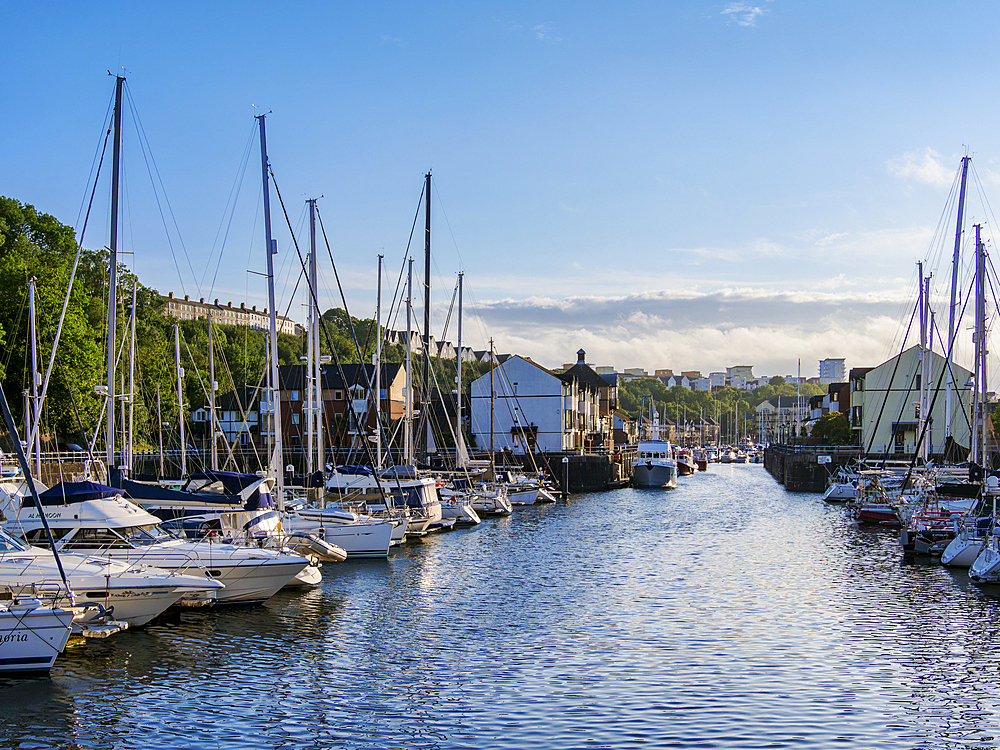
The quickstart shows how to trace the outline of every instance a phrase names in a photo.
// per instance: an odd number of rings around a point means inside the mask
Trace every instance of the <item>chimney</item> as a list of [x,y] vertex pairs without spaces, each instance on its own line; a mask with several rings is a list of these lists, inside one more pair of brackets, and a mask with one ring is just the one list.
[[169,299],[173,299],[173,293],[172,291],[168,293],[168,297]]
[[585,364],[585,350],[581,349],[577,351],[578,356],[578,360],[577,364]]

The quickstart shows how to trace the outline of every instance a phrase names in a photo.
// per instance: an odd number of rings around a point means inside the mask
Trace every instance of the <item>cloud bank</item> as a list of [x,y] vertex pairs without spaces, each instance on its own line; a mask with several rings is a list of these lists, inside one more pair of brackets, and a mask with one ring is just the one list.
[[900,331],[899,314],[908,304],[903,295],[866,293],[848,295],[819,292],[778,292],[749,288],[727,288],[708,293],[655,292],[611,297],[585,296],[556,299],[541,297],[480,303],[478,326],[488,319],[498,350],[528,356],[549,368],[575,361],[577,349],[584,348],[590,364],[629,368],[717,371],[736,364],[752,364],[756,374],[793,374],[801,357],[804,375],[814,375],[819,358],[847,357],[849,367],[875,365],[886,359]]

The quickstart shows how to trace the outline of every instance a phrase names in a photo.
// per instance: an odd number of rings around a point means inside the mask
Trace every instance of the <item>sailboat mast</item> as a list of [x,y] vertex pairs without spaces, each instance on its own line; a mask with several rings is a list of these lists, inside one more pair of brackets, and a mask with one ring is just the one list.
[[[311,263],[312,291],[312,302],[315,325],[309,329],[313,347],[313,384],[315,399],[313,414],[316,457],[315,469],[322,471],[324,467],[323,457],[325,452],[323,436],[324,408],[321,361],[320,332],[320,323],[321,313],[318,300],[318,263],[315,234],[315,223],[313,219],[311,227],[312,258]],[[312,204],[315,211],[315,198]]]
[[159,449],[158,453],[159,465],[159,472],[158,476],[162,478],[164,474],[163,441],[162,428],[163,426],[161,408],[161,403],[160,384],[157,382],[157,407],[158,441]]
[[925,462],[932,453],[932,434],[933,420],[929,412],[932,401],[931,391],[932,367],[931,353],[933,346],[933,319],[930,304],[930,286],[931,276],[927,276],[923,281],[924,316],[927,328],[927,345],[922,354],[923,361],[922,396],[924,404],[921,410],[926,428],[924,432],[925,438],[922,445],[921,452]]
[[377,468],[381,470],[382,462],[382,452],[383,448],[382,441],[381,416],[381,372],[382,350],[381,309],[382,275],[383,254],[378,254],[378,269],[376,323],[375,387],[375,411],[376,427],[375,434],[376,440]]
[[214,344],[211,308],[208,313],[209,386],[209,421],[210,449],[211,471],[218,471],[218,455],[216,433],[216,386],[214,360]]
[[[919,405],[919,415],[917,435],[925,435],[923,429],[926,419],[926,405],[927,361],[926,351],[927,345],[927,309],[922,262],[918,262],[918,301],[920,336],[920,380],[918,401]],[[925,459],[926,440],[920,443],[919,455]]]
[[118,222],[121,140],[122,95],[125,78],[117,75],[115,96],[112,183],[109,258],[109,274],[107,308],[107,392],[108,406],[106,410],[106,460],[109,471],[115,464],[115,436],[114,411],[116,387],[115,383],[117,274]]
[[404,463],[408,465],[413,463],[413,438],[412,431],[413,409],[412,351],[412,283],[413,261],[411,257],[408,262],[408,271],[406,315],[407,327],[405,375],[406,379],[406,391],[404,429]]
[[280,386],[278,360],[276,307],[274,286],[273,255],[277,253],[276,243],[273,239],[270,214],[269,183],[265,120],[267,115],[257,115],[260,135],[264,221],[267,265],[266,271],[268,280],[270,375],[273,438],[274,450],[271,460],[272,469],[275,473],[279,511],[283,511],[284,470],[282,443],[280,399]]
[[[35,301],[35,277],[30,277],[29,282],[29,344],[31,367],[30,377],[31,381],[29,390],[26,391],[25,408],[26,435],[30,435],[32,421],[39,422],[39,406],[37,390],[38,379],[37,370],[36,318]],[[35,430],[34,439],[28,447],[28,458],[34,462],[35,477],[40,478],[40,443],[39,432]]]
[[307,429],[306,472],[307,476],[311,476],[314,470],[313,458],[314,454],[316,401],[316,390],[319,386],[315,379],[314,363],[318,360],[318,352],[314,349],[315,335],[318,324],[315,298],[316,292],[316,228],[315,221],[316,199],[308,199],[310,232],[309,276],[307,316],[307,353],[305,369],[305,404]]
[[495,362],[493,352],[493,340],[491,337],[489,341],[490,349],[489,359],[490,365],[490,451],[491,481],[495,481],[494,437],[494,403],[495,399],[494,378],[493,373]]
[[464,272],[458,272],[458,311],[456,381],[457,388],[456,395],[456,463],[464,466],[464,455],[462,428],[462,317],[463,283]]
[[425,235],[424,316],[423,347],[424,351],[424,372],[422,392],[421,424],[426,425],[420,436],[420,450],[421,456],[426,457],[429,445],[428,435],[431,428],[430,415],[430,330],[431,258],[431,173],[429,170],[425,177]]
[[175,363],[177,382],[178,417],[181,465],[181,478],[185,477],[187,473],[186,466],[186,445],[184,411],[183,380],[184,372],[180,362],[179,329],[179,324],[174,324],[175,350]]
[[985,466],[986,447],[985,442],[985,421],[984,407],[986,400],[986,331],[985,308],[985,257],[984,248],[980,238],[981,226],[977,223],[974,227],[976,232],[976,311],[975,334],[975,378],[976,390],[973,409],[973,429],[975,434],[972,440],[972,460],[981,461],[981,465]]
[[134,417],[135,385],[134,372],[135,368],[136,336],[136,292],[137,280],[134,279],[131,298],[130,323],[129,376],[128,416],[127,459],[126,465],[129,471],[133,471],[133,439]]
[[[36,277],[32,276],[29,280],[29,333],[31,366],[30,401],[31,406],[25,411],[25,421],[27,426],[26,435],[31,435],[31,422],[40,422],[40,412],[37,387],[39,378],[37,367],[37,360],[35,290]],[[29,448],[29,455],[33,454],[35,478],[40,478],[41,474],[40,443],[40,433],[37,429],[34,433],[34,439]]]
[[960,251],[963,228],[968,168],[971,157],[965,155],[962,159],[962,172],[957,213],[957,222],[953,256],[953,261],[950,298],[948,339],[945,346],[946,350],[946,390],[944,440],[947,451],[948,438],[952,435],[951,421],[952,417],[952,392],[954,385],[952,366],[956,319],[958,277],[960,261]]
[[979,283],[980,289],[979,302],[981,306],[980,327],[981,332],[980,355],[980,400],[981,406],[980,429],[981,465],[986,468],[988,459],[987,420],[988,397],[987,392],[988,377],[987,370],[987,330],[986,303],[986,246],[980,239],[980,227],[977,226],[977,245],[979,249]]

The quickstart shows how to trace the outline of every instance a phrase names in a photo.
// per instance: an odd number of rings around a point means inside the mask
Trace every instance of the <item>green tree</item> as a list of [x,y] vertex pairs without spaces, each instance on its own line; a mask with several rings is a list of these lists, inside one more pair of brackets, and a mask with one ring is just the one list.
[[[39,342],[39,369],[44,370],[66,291],[77,246],[72,228],[60,223],[52,216],[36,211],[34,207],[6,197],[0,197],[0,342],[6,347],[7,355],[0,364],[0,376],[7,400],[19,421],[23,422],[23,402],[20,393],[30,387],[27,326],[27,288],[29,278],[36,278]],[[102,370],[102,338],[92,319],[103,304],[101,282],[94,280],[94,270],[101,265],[100,253],[84,250],[81,254],[80,269],[70,297],[58,354],[66,368],[52,377],[45,406],[43,425],[48,435],[78,435],[77,423],[70,401],[71,392],[85,425],[93,423],[100,406],[92,391]]]
[[814,426],[811,432],[811,437],[822,438],[827,445],[851,445],[854,441],[854,434],[846,415],[840,412],[833,412],[820,418]]

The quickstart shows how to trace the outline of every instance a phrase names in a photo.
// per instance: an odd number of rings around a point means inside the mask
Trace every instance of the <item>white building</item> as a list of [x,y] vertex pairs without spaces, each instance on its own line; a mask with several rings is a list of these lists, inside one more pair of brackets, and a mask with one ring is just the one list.
[[691,389],[697,391],[711,391],[712,387],[710,378],[700,377],[693,380],[690,385]]
[[565,372],[555,373],[530,360],[514,354],[492,370],[492,398],[490,372],[473,381],[471,388],[471,428],[479,448],[489,450],[492,433],[492,444],[495,451],[508,449],[522,455],[530,445],[543,452],[558,452],[577,449],[612,446],[611,407],[617,404],[616,387],[596,373],[583,361],[584,353],[581,349],[578,362]]

